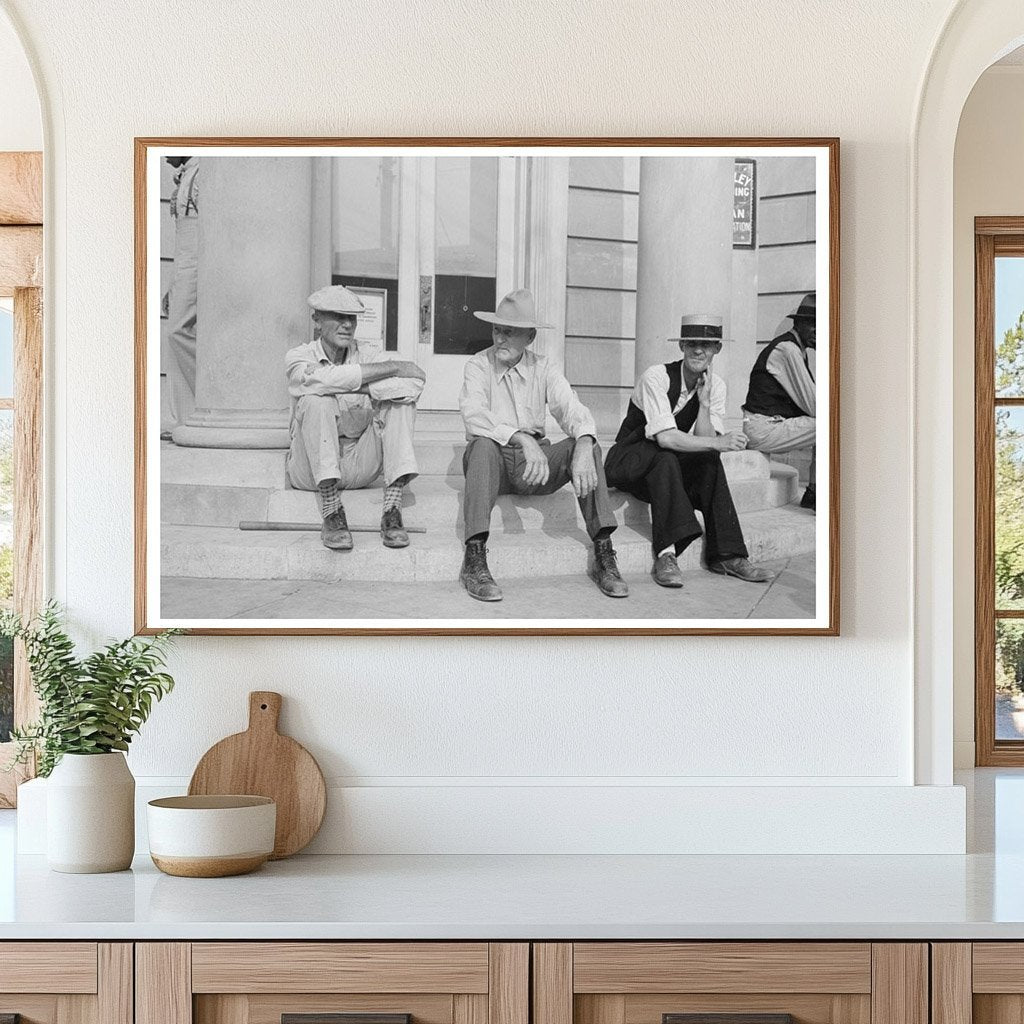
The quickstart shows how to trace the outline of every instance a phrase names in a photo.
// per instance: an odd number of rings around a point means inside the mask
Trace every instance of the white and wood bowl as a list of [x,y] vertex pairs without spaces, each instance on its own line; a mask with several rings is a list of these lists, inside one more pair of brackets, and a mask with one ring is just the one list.
[[154,865],[167,874],[188,877],[222,877],[247,873],[261,866],[272,855],[275,840],[276,804],[270,797],[245,795],[197,795],[163,798],[150,801],[147,810],[150,851]]

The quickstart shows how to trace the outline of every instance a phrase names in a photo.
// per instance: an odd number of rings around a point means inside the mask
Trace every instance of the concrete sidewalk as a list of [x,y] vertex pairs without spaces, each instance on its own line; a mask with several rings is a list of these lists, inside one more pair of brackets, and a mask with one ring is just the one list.
[[[189,619],[220,618],[261,619],[394,619],[396,627],[409,618],[457,618],[493,620],[544,617],[556,618],[641,619],[671,623],[681,619],[706,618],[739,619],[811,619],[815,612],[815,556],[811,552],[760,564],[778,574],[770,584],[753,584],[695,569],[684,572],[685,586],[681,591],[657,587],[647,573],[625,573],[632,594],[625,600],[604,597],[589,579],[581,575],[499,580],[506,598],[500,603],[485,603],[471,600],[457,580],[459,565],[452,566],[450,579],[433,582],[392,583],[348,581],[326,583],[313,581],[163,578],[161,593],[161,615],[187,624]],[[558,607],[559,614],[547,610]]]

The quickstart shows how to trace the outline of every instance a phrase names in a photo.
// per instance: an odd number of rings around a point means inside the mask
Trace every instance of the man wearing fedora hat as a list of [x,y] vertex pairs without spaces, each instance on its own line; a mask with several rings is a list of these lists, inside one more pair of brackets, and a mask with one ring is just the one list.
[[747,445],[742,432],[725,432],[726,383],[712,371],[713,358],[722,348],[722,318],[701,314],[682,317],[678,343],[683,359],[647,368],[637,381],[624,419],[606,462],[608,483],[650,504],[652,524],[653,580],[661,586],[680,589],[684,581],[676,557],[703,533],[693,510],[699,509],[704,516],[705,557],[709,570],[753,582],[768,582],[770,574],[751,564],[721,458],[721,452],[741,450]]
[[[593,545],[593,559],[588,573],[607,597],[627,597],[628,589],[619,572],[610,536],[617,524],[610,506],[593,416],[579,400],[563,374],[529,348],[539,328],[551,328],[537,321],[533,293],[523,288],[505,295],[494,313],[478,311],[473,315],[492,325],[492,346],[467,360],[459,403],[469,441],[464,456],[465,487],[464,508],[466,542],[460,580],[471,596],[480,601],[501,601],[502,593],[490,573],[485,555],[492,510],[500,493],[535,495],[552,493],[571,481]],[[552,445],[544,436],[548,409],[568,437]]]
[[744,428],[750,449],[771,453],[781,453],[807,448],[812,450],[809,483],[801,500],[801,507],[816,509],[815,475],[816,387],[811,355],[816,347],[816,292],[810,292],[804,296],[795,313],[791,314],[792,328],[769,343],[760,353],[751,371],[748,394],[744,406]]
[[415,363],[386,359],[379,346],[358,347],[355,336],[358,313],[366,308],[357,295],[340,284],[321,288],[308,297],[314,325],[314,341],[291,348],[285,357],[292,411],[286,470],[292,487],[316,492],[322,517],[321,540],[327,548],[346,552],[354,547],[343,504],[344,490],[367,487],[383,473],[385,482],[380,529],[385,547],[407,547],[409,539],[401,518],[403,487],[419,473],[413,443],[415,403],[424,386],[425,374]]

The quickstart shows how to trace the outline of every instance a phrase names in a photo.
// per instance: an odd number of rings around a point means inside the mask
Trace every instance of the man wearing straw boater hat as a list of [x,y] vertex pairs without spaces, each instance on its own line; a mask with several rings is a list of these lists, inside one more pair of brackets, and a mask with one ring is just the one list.
[[[580,401],[561,372],[529,348],[539,330],[551,327],[537,321],[533,294],[522,288],[503,297],[495,313],[476,311],[474,316],[492,325],[492,346],[467,360],[459,403],[469,440],[463,459],[465,478],[464,512],[466,541],[460,580],[472,598],[483,601],[501,601],[502,593],[489,571],[486,556],[491,514],[499,494],[549,495],[571,481],[594,547],[589,574],[605,596],[628,597],[628,587],[620,576],[610,536],[618,524],[611,510],[593,416]],[[568,437],[552,445],[544,436],[548,410]]]
[[343,504],[344,490],[369,487],[383,472],[385,484],[380,528],[383,545],[395,549],[410,544],[401,516],[404,486],[419,473],[413,443],[415,403],[424,386],[425,374],[415,363],[387,359],[379,346],[358,346],[355,336],[358,314],[366,308],[357,295],[341,285],[321,288],[308,297],[314,328],[314,340],[291,349],[286,353],[286,369],[292,404],[289,450],[286,461],[287,476],[293,488],[316,492],[322,518],[321,539],[324,546],[337,551],[350,551],[354,545]]
[[705,560],[710,571],[752,582],[767,582],[772,575],[751,564],[721,458],[721,452],[741,450],[747,445],[743,432],[725,432],[724,419],[726,408],[726,384],[712,369],[713,358],[722,348],[722,318],[701,314],[682,317],[678,343],[683,359],[646,369],[637,381],[624,419],[605,464],[609,484],[651,504],[653,562],[652,573],[655,583],[668,588],[682,588],[683,578],[676,557],[703,533],[693,510],[698,509],[704,516]]
[[800,503],[803,508],[816,510],[815,469],[816,407],[816,383],[810,355],[816,348],[816,292],[810,292],[804,296],[796,312],[790,315],[793,325],[791,329],[773,340],[761,351],[751,371],[748,394],[744,406],[744,429],[751,449],[769,453],[782,453],[810,447],[812,452],[808,484]]

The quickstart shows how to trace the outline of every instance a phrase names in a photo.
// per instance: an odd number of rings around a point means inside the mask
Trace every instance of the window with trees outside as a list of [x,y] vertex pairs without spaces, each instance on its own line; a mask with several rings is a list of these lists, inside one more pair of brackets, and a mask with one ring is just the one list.
[[976,759],[978,765],[1024,765],[1024,218],[977,218],[976,225]]

